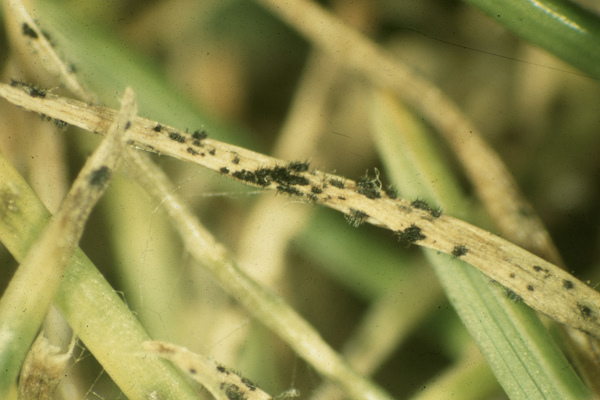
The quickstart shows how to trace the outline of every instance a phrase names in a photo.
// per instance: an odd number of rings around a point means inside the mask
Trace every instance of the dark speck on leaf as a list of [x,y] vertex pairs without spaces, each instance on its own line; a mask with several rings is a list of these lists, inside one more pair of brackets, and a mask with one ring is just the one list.
[[110,177],[111,172],[109,168],[105,166],[103,166],[92,172],[90,177],[89,179],[89,183],[94,186],[102,186],[107,182]]

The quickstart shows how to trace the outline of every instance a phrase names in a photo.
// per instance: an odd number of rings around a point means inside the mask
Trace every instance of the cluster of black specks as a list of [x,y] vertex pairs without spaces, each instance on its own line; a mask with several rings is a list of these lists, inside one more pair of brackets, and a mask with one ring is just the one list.
[[153,127],[153,131],[157,132],[161,132],[162,130],[162,125],[160,124],[158,124]]
[[315,194],[320,194],[324,191],[322,189],[316,186],[312,186],[311,188],[311,192]]
[[202,140],[206,139],[208,136],[207,132],[203,129],[201,130],[197,130],[193,132],[192,137],[193,139],[192,144],[197,147],[203,147],[203,145]]
[[430,207],[428,203],[426,201],[419,199],[417,199],[410,204],[414,208],[423,210],[429,212],[431,216],[435,218],[439,218],[440,217],[442,212],[440,208],[434,208]]
[[240,160],[239,156],[236,154],[234,154],[234,159],[233,157],[232,163],[237,165],[238,163],[239,165]]
[[329,182],[331,185],[340,189],[344,189],[345,186],[343,181],[339,179],[335,178],[331,178],[329,181]]
[[364,223],[367,219],[369,215],[359,210],[358,210],[351,208],[350,213],[345,215],[345,217],[349,224],[353,226],[354,227],[358,227]]
[[65,122],[65,121],[58,119],[54,119],[53,122],[57,128],[61,129],[65,129],[68,127],[68,123]]
[[392,185],[388,185],[384,190],[384,191],[388,197],[388,198],[392,199],[396,199],[398,196],[398,194],[396,190]]
[[295,162],[290,162],[287,167],[290,171],[297,172],[304,172],[308,171],[309,167],[309,162],[293,161]]
[[243,181],[263,187],[268,186],[273,182],[279,183],[283,187],[282,191],[286,191],[287,187],[298,185],[304,186],[309,184],[308,180],[302,176],[297,175],[292,173],[288,168],[277,166],[273,168],[260,168],[254,171],[243,170],[234,172],[232,175],[236,178]]
[[221,167],[219,171],[224,174],[229,174],[230,171],[229,170],[227,167]]
[[397,231],[395,234],[398,240],[399,241],[407,245],[407,247],[416,242],[425,239],[426,237],[422,232],[421,228],[413,224],[404,230]]
[[374,199],[381,198],[381,193],[380,191],[382,186],[381,182],[379,178],[379,172],[375,167],[374,172],[374,176],[370,176],[367,171],[363,177],[357,180],[358,193],[363,195],[370,199]]
[[216,154],[216,150],[217,149],[213,148],[209,150],[209,154],[214,156]]
[[546,279],[552,276],[549,269],[547,268],[543,268],[540,266],[537,265],[533,266],[533,268],[536,272],[540,273],[540,272],[545,274],[544,278]]
[[577,304],[577,305],[580,311],[581,316],[585,319],[587,319],[591,317],[592,311],[588,306],[578,303]]
[[[189,147],[185,150],[192,155],[196,155],[200,154],[200,153],[192,148],[190,147]],[[203,153],[200,155],[204,156],[204,153]]]
[[527,288],[527,290],[532,291],[534,291],[534,289],[533,285],[528,285]]
[[572,281],[568,280],[563,280],[563,288],[569,290],[574,288],[574,285]]
[[98,186],[100,187],[104,186],[110,177],[111,172],[109,168],[105,166],[103,166],[91,172],[89,179],[89,183],[94,186]]
[[218,365],[217,368],[217,370],[221,373],[228,375],[229,375],[229,372],[227,368],[221,365]]
[[247,398],[237,385],[233,384],[230,384],[222,383],[220,387],[225,393],[228,399],[233,400],[246,400]]
[[517,303],[523,302],[522,301],[522,297],[518,295],[513,291],[509,289],[506,288],[506,295],[508,299]]
[[458,245],[454,246],[452,253],[453,256],[458,258],[459,257],[464,256],[468,251],[467,247],[463,245]]
[[278,193],[293,195],[298,196],[302,196],[302,192],[292,186],[286,185],[278,185],[277,188]]
[[169,134],[169,138],[180,143],[185,143],[185,139],[186,140],[184,136],[177,132],[170,132]]
[[10,86],[19,88],[28,93],[32,97],[45,98],[47,95],[47,90],[38,87],[27,83],[16,80],[11,79]]
[[251,391],[255,391],[257,389],[257,385],[247,378],[243,377],[241,377],[241,380],[244,385]]
[[25,23],[23,23],[22,26],[22,34],[25,36],[27,36],[33,39],[38,39],[38,37],[39,37],[37,33],[29,24]]

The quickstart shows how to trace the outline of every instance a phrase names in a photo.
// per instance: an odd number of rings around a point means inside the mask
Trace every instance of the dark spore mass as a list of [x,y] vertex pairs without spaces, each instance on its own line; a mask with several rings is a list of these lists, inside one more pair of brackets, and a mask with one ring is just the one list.
[[209,154],[214,155],[216,154],[216,148],[215,150],[214,148],[210,150],[209,153]]
[[396,236],[399,241],[407,244],[408,246],[418,241],[426,238],[426,236],[421,233],[421,228],[413,224],[407,228],[403,231],[401,230],[396,232]]
[[572,281],[568,280],[563,280],[563,288],[568,289],[566,290],[573,289],[574,287],[574,285]]
[[47,91],[36,86],[23,82],[16,80],[11,79],[10,86],[19,88],[26,92],[32,97],[34,97],[45,98],[47,94]]
[[462,245],[458,245],[456,246],[455,246],[452,252],[452,255],[455,257],[460,257],[465,255],[468,251],[467,247]]
[[359,210],[358,210],[351,208],[350,213],[345,215],[345,217],[349,224],[353,226],[354,227],[358,227],[364,223],[366,221],[369,216],[365,213]]
[[533,269],[537,272],[538,272],[542,271],[542,267],[536,265],[532,267],[534,268]]
[[311,187],[311,189],[312,193],[319,194],[320,194],[324,191],[322,189],[315,186]]
[[527,290],[532,291],[534,291],[534,287],[532,285],[528,285],[527,288]]
[[217,365],[217,370],[222,373],[229,374],[229,373],[226,367],[219,365],[218,367]]
[[591,317],[592,311],[589,307],[582,304],[578,303],[578,307],[582,316],[582,317],[586,319]]
[[189,371],[190,374],[194,375],[198,372],[193,368],[190,368]]
[[156,124],[158,125],[154,126],[153,131],[157,132],[161,132],[162,128],[162,125],[160,124]]
[[364,177],[360,178],[356,183],[358,188],[358,193],[363,195],[370,199],[374,199],[381,198],[380,187],[381,189],[381,183],[378,176],[377,170],[376,170],[374,178],[367,173]]
[[189,147],[185,150],[189,153],[193,155],[198,155],[199,153],[197,151],[190,147]]
[[239,156],[235,155],[232,161],[234,165],[235,163],[236,165],[239,164],[240,160]]
[[431,208],[427,202],[423,200],[417,199],[410,204],[414,208],[423,210],[429,212],[431,216],[435,218],[439,218],[440,217],[442,213],[440,208]]
[[220,172],[225,174],[229,174],[230,171],[229,170],[227,167],[221,167],[220,170]]
[[257,385],[247,378],[243,377],[242,376],[241,380],[247,388],[251,391],[252,391],[256,390],[257,386]]
[[394,188],[390,185],[388,185],[384,190],[387,196],[391,199],[396,199],[398,196],[398,194],[395,188]]
[[201,140],[206,139],[208,136],[207,132],[203,129],[201,130],[197,130],[193,132],[192,136],[194,139]]
[[302,193],[297,189],[291,186],[287,185],[279,185],[278,184],[277,189],[279,193],[284,193],[292,195],[301,196],[302,196]]
[[22,34],[29,37],[33,39],[38,39],[39,36],[38,35],[35,30],[30,27],[27,23],[23,23],[22,26]]
[[127,121],[125,127],[124,131],[125,130],[126,130],[130,129],[131,125],[131,122],[129,121]]
[[228,384],[225,389],[225,393],[229,400],[246,400],[246,396],[244,396],[243,392],[240,391],[239,387],[233,384]]
[[185,137],[182,135],[176,132],[170,132],[169,134],[169,138],[172,140],[182,143],[186,142],[185,141]]
[[305,162],[295,161],[296,162],[291,162],[288,164],[288,168],[290,171],[299,172],[304,172],[308,171],[309,166],[309,162]]
[[108,180],[110,176],[111,172],[109,168],[105,166],[102,166],[92,172],[89,179],[89,183],[94,186],[103,186]]
[[60,129],[64,129],[68,127],[68,123],[65,122],[65,121],[58,119],[54,119],[53,122],[56,127]]
[[513,291],[509,289],[506,289],[506,295],[508,299],[518,303],[519,302],[523,301],[522,300],[521,296],[518,295]]
[[334,178],[331,178],[329,181],[329,182],[331,185],[340,189],[344,189],[344,183],[342,180]]

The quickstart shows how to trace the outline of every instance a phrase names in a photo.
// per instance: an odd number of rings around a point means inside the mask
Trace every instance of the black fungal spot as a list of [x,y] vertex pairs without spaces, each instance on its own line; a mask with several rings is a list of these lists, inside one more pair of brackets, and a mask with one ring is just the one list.
[[384,191],[389,198],[392,199],[396,199],[398,196],[396,189],[394,188],[390,185],[388,185]]
[[190,147],[189,147],[185,150],[189,153],[193,155],[198,155],[199,153],[197,151]]
[[256,389],[257,387],[258,386],[247,378],[243,377],[241,379],[242,383],[251,391],[257,390]]
[[194,368],[190,368],[189,371],[189,373],[195,375],[197,372]]
[[102,186],[107,182],[110,177],[111,172],[109,168],[105,166],[103,166],[95,170],[90,174],[89,183],[94,186]]
[[528,285],[527,288],[527,290],[532,291],[534,291],[534,287],[532,285]]
[[533,269],[537,272],[538,272],[542,271],[542,267],[535,265],[537,266],[533,266]]
[[297,189],[291,186],[287,185],[278,185],[277,187],[278,193],[284,193],[292,195],[301,196],[302,196],[302,193]]
[[513,291],[509,289],[506,289],[506,295],[509,300],[519,303],[520,302],[522,302],[522,297],[518,295]]
[[587,319],[591,317],[592,311],[589,307],[579,303],[577,303],[577,305],[583,318]]
[[353,226],[354,227],[358,227],[364,223],[367,219],[369,215],[359,210],[358,210],[351,208],[350,213],[345,215],[345,217],[349,224]]
[[413,224],[412,225],[404,230],[405,231],[400,230],[395,233],[398,240],[399,241],[407,245],[407,247],[416,242],[422,240],[427,237],[421,233],[421,228]]
[[201,130],[197,130],[193,132],[192,136],[194,139],[201,140],[206,139],[208,136],[207,132],[203,129]]
[[233,384],[226,384],[224,388],[225,393],[229,400],[245,400],[248,398],[243,394],[245,393],[241,392],[238,386]]
[[225,174],[229,174],[230,171],[229,170],[227,167],[222,167],[221,169],[220,167],[220,172]]
[[218,364],[217,369],[220,372],[228,375],[229,373],[229,372],[226,367],[219,365]]
[[347,199],[343,196],[338,196],[338,199],[341,200],[345,200]]
[[381,182],[379,178],[379,172],[375,167],[374,171],[375,175],[371,176],[367,173],[361,178],[356,182],[358,189],[358,193],[363,195],[370,199],[382,198],[380,192],[381,186]]
[[68,123],[65,122],[65,121],[58,119],[54,119],[53,122],[57,128],[62,129],[64,129],[68,127]]
[[568,289],[566,290],[573,289],[574,287],[574,285],[572,281],[568,280],[563,280],[563,288]]
[[510,278],[514,278],[517,276],[513,273],[511,273],[509,274]]
[[130,129],[131,125],[131,122],[129,121],[127,121],[125,126],[125,130],[126,130]]
[[34,97],[45,98],[47,94],[47,91],[36,86],[23,82],[11,79],[10,86],[19,88],[26,92],[27,93],[32,97]]
[[240,160],[239,156],[235,155],[232,161],[234,165],[235,163],[236,165],[239,164]]
[[295,161],[296,162],[291,162],[289,163],[287,168],[291,171],[298,172],[304,172],[308,171],[309,167],[309,163],[305,162]]
[[216,149],[212,148],[214,149],[209,150],[209,154],[214,155],[216,154]]
[[468,249],[463,245],[458,245],[456,246],[455,246],[452,252],[452,255],[457,258],[465,255],[468,251]]
[[169,134],[169,138],[172,140],[182,143],[186,142],[185,141],[185,137],[182,135],[176,132],[170,132]]
[[329,181],[330,184],[335,187],[342,189],[344,189],[344,183],[342,180],[334,178],[331,178]]
[[162,125],[160,124],[156,124],[158,125],[154,126],[153,131],[157,132],[161,132],[162,128]]
[[429,212],[431,216],[435,218],[439,218],[440,217],[442,213],[441,208],[431,208],[427,202],[423,200],[417,199],[411,203],[411,207]]
[[33,39],[38,39],[39,36],[38,36],[37,32],[26,23],[23,23],[22,26],[22,34],[25,36],[27,36]]
[[320,194],[324,191],[322,189],[315,186],[311,187],[311,192],[316,194]]

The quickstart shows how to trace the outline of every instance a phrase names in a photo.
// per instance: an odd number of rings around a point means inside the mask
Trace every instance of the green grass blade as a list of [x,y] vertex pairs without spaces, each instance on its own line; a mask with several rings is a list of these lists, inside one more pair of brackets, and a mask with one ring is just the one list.
[[[511,399],[533,399],[537,398],[570,399],[587,398],[589,393],[560,351],[535,313],[527,306],[509,299],[503,289],[470,266],[460,261],[426,249],[425,253],[446,291],[451,302],[485,357],[498,380]],[[392,96],[377,93],[372,103],[372,114],[375,140],[384,163],[401,193],[419,190],[424,186],[428,186],[428,191],[451,216],[459,214],[469,219],[473,218],[464,208],[465,201],[452,176],[424,127],[408,110],[402,108]],[[397,170],[398,158],[404,158],[404,165],[411,164],[411,169]]]
[[464,0],[468,3],[480,9],[489,16],[522,38],[548,51],[596,79],[600,78],[600,23],[600,16],[566,0]]
[[[147,399],[153,396],[163,399],[196,399],[195,394],[186,381],[169,363],[155,357],[150,357],[142,351],[141,342],[150,339],[144,329],[104,278],[81,250],[76,250],[54,300],[54,304],[68,321],[75,333],[79,337],[125,394],[131,399]],[[0,154],[0,240],[18,261],[24,258],[28,250],[49,220],[50,215],[28,185],[7,161]],[[0,373],[0,398],[4,396],[14,383],[10,377],[17,376],[21,365],[9,365],[12,371]],[[7,347],[4,341],[0,341],[0,360],[9,357],[18,349]]]

